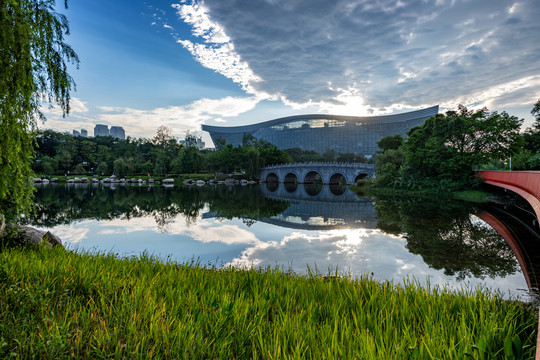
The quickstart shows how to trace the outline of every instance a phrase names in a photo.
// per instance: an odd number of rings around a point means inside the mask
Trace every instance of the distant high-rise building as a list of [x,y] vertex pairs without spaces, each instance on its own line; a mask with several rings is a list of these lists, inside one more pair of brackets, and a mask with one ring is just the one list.
[[106,125],[96,124],[94,130],[94,137],[101,136],[108,136],[110,135],[108,126]]
[[81,129],[81,132],[80,133],[82,137],[87,137],[88,135],[88,131],[85,129]]
[[81,136],[81,133],[79,131],[75,130],[73,130],[73,136],[76,137]]
[[110,136],[112,136],[119,139],[125,140],[125,132],[122,126],[111,126],[110,131]]

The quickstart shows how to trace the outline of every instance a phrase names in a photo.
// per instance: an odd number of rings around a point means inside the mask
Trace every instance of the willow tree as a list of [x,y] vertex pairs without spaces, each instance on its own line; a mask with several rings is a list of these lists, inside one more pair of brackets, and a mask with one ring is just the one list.
[[[67,70],[68,63],[78,64],[78,57],[71,47],[64,42],[64,36],[69,34],[69,26],[66,16],[55,12],[55,0],[0,0],[0,223],[5,219],[10,219],[31,208],[33,188],[30,179],[32,172],[30,167],[34,154],[35,133],[37,121],[44,121],[45,117],[40,110],[44,103],[58,104],[64,116],[69,113],[70,91],[75,85]],[[64,5],[67,9],[67,0]]]

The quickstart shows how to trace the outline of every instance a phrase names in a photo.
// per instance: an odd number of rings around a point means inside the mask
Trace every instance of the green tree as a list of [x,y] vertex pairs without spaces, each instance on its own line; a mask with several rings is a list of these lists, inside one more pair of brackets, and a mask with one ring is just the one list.
[[156,134],[152,140],[153,144],[165,146],[172,138],[173,140],[172,131],[169,127],[168,127],[164,125],[158,127]]
[[405,162],[405,157],[401,148],[396,149],[389,149],[378,155],[375,160],[375,167],[376,177],[375,181],[378,186],[395,188],[401,186],[401,172]]
[[531,113],[535,118],[535,122],[533,125],[536,130],[540,131],[540,98],[535,104],[532,110],[531,109]]
[[107,162],[103,161],[99,163],[95,171],[96,174],[99,175],[105,175],[110,172],[109,171],[109,170]]
[[408,134],[408,138],[404,144],[407,170],[407,177],[404,183],[406,187],[413,188],[433,187],[454,188],[461,188],[475,183],[474,167],[488,162],[494,159],[507,159],[519,150],[523,144],[523,138],[520,133],[521,120],[504,112],[500,113],[490,112],[486,109],[471,112],[461,105],[458,111],[449,111],[445,114],[439,114],[429,119],[421,126],[411,129]]
[[56,12],[54,0],[6,0],[0,2],[0,190],[0,217],[9,219],[31,209],[33,188],[28,179],[32,176],[31,163],[34,154],[33,145],[35,141],[36,119],[46,120],[40,109],[43,100],[53,103],[57,103],[65,114],[69,113],[70,91],[74,83],[67,71],[67,62],[78,63],[78,57],[71,47],[64,42],[64,35],[69,34],[69,25],[65,16]]
[[126,175],[127,171],[127,165],[124,159],[123,158],[119,158],[119,159],[114,160],[113,164],[114,172],[115,175],[120,177],[124,177]]
[[524,133],[525,145],[525,149],[533,153],[536,153],[540,151],[540,100],[538,100],[531,111],[531,114],[535,117],[535,121],[532,128],[528,128]]
[[404,142],[404,140],[402,136],[398,134],[397,135],[384,137],[378,143],[377,141],[377,145],[380,149],[382,153],[383,152],[387,150],[395,150],[402,146]]

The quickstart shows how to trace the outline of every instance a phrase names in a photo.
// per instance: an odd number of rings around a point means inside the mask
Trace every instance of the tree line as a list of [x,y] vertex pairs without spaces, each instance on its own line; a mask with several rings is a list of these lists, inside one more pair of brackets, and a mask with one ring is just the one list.
[[245,135],[241,145],[235,146],[218,141],[218,145],[215,150],[197,148],[197,136],[189,133],[182,142],[171,135],[171,129],[161,125],[152,139],[129,137],[125,140],[109,137],[75,137],[69,134],[48,130],[41,131],[36,137],[35,158],[32,167],[35,173],[44,175],[67,174],[107,175],[114,174],[118,176],[143,175],[149,174],[157,176],[164,176],[168,174],[205,173],[244,171],[248,176],[256,176],[260,168],[269,165],[294,162],[323,161],[354,162],[368,162],[364,155],[340,153],[328,148],[322,155],[314,151],[297,148],[281,150],[274,145],[249,134]]
[[375,186],[411,190],[437,189],[446,190],[458,190],[477,185],[481,181],[475,174],[475,170],[490,169],[534,170],[540,168],[540,99],[531,112],[536,119],[534,125],[523,133],[520,131],[523,120],[504,112],[499,113],[485,109],[473,111],[461,106],[455,111],[449,111],[444,114],[439,114],[429,119],[422,125],[411,129],[405,139],[398,135],[382,139],[378,144],[380,150],[376,157],[375,164],[376,177]]

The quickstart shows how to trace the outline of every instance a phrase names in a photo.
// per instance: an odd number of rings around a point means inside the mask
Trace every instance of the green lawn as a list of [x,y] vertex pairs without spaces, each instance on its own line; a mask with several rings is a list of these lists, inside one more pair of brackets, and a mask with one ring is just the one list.
[[231,268],[208,268],[195,263],[185,264],[158,261],[149,257],[119,259],[111,255],[72,253],[59,248],[51,249],[8,249],[0,252],[0,358],[33,358],[56,359],[66,358],[191,359],[281,359],[286,358],[335,359],[506,359],[511,355],[533,360],[538,326],[537,309],[519,302],[502,300],[500,296],[477,290],[464,291],[457,293],[438,288],[430,289],[411,283],[397,285],[368,278],[352,279],[336,277],[302,276],[272,268],[244,271]]

